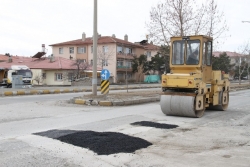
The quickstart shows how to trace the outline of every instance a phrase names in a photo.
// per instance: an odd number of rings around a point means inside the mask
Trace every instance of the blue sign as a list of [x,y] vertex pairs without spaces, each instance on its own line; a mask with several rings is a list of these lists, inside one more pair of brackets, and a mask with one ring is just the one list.
[[104,68],[101,72],[101,79],[104,80],[108,80],[110,76],[110,74],[109,70],[105,69]]

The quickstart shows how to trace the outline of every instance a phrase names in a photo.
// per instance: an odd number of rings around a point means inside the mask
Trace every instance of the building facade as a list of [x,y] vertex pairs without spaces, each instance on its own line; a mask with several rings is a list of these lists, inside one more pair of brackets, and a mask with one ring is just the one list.
[[[157,46],[147,42],[147,40],[142,41],[133,43],[128,41],[128,37],[126,34],[123,39],[118,39],[115,35],[109,36],[104,36],[98,35],[97,56],[97,66],[102,69],[107,69],[109,70],[114,83],[118,83],[124,81],[126,76],[128,80],[133,80],[138,81],[137,74],[133,74],[132,71],[131,63],[135,56],[139,56],[143,54],[147,56],[148,61],[150,61],[152,56],[158,53],[158,48]],[[53,56],[58,57],[62,57],[67,59],[76,60],[81,60],[87,63],[91,66],[93,65],[93,41],[91,36],[87,38],[84,32],[81,39],[64,42],[50,45],[52,49]]]

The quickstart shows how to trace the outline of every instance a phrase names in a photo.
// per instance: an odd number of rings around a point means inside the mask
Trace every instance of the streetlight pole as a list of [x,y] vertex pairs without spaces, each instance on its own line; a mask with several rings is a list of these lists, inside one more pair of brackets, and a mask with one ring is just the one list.
[[92,68],[93,72],[92,77],[93,75],[92,82],[92,93],[93,95],[97,95],[97,0],[94,0],[94,10],[93,27],[93,66]]

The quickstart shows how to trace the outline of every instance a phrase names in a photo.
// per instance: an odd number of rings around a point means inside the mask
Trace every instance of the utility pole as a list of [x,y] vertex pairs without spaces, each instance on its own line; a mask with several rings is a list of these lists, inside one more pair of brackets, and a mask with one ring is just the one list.
[[92,71],[93,69],[92,80],[92,93],[93,95],[97,95],[97,0],[94,0],[94,12],[93,17],[94,15],[93,20],[93,64]]

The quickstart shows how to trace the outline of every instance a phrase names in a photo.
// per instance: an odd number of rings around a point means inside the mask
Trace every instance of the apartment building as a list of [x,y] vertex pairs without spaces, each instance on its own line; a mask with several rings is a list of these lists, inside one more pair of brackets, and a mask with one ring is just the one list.
[[[138,81],[137,74],[132,73],[131,62],[134,56],[139,56],[143,54],[147,55],[147,59],[150,60],[152,55],[153,57],[156,53],[157,55],[158,47],[152,43],[148,43],[147,40],[143,40],[140,42],[135,42],[133,43],[128,41],[128,35],[124,35],[124,39],[115,38],[117,37],[115,35],[109,36],[104,36],[98,35],[97,54],[97,66],[102,69],[107,69],[109,70],[114,83],[120,82],[120,81],[125,79],[126,75],[128,80],[133,80]],[[81,39],[64,42],[53,44],[51,44],[53,56],[57,57],[61,57],[73,60],[79,59],[89,64],[90,66],[93,65],[93,37],[87,37],[84,32]]]

